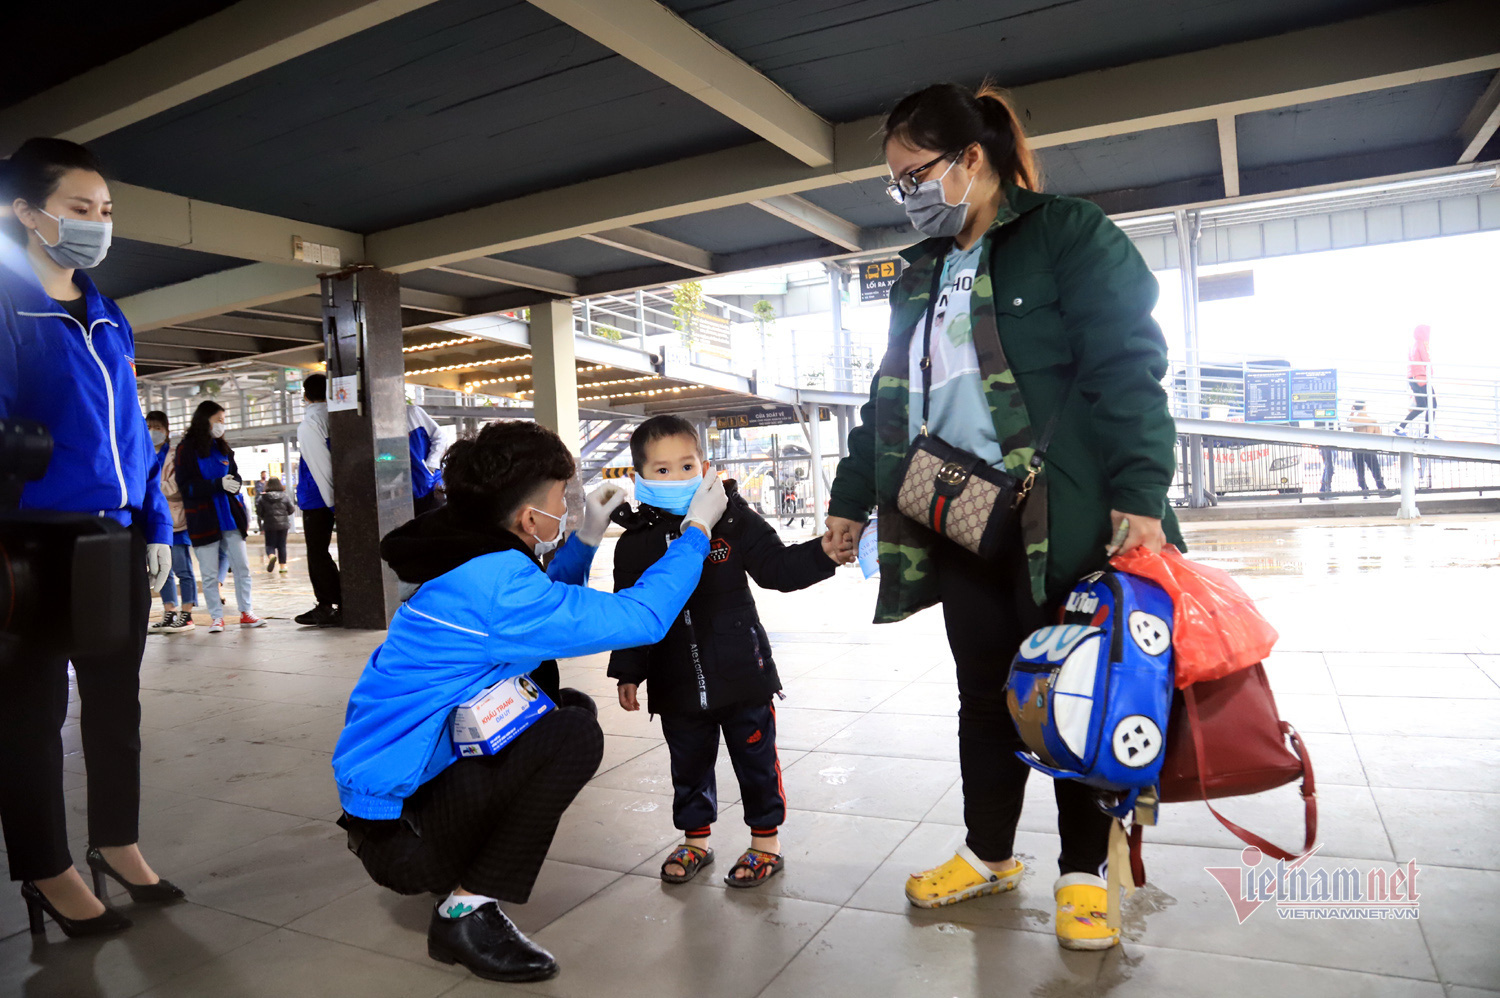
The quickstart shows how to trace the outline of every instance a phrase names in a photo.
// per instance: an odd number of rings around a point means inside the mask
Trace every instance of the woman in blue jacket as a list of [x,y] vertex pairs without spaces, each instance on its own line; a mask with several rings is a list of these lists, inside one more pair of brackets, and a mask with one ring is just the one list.
[[69,656],[64,648],[22,645],[0,671],[0,809],[11,876],[22,883],[34,933],[43,931],[44,911],[71,937],[128,928],[130,920],[103,903],[105,875],[119,880],[137,903],[180,899],[182,892],[157,876],[137,848],[140,789],[139,672],[147,631],[151,589],[159,588],[170,570],[171,518],[153,466],[154,454],[138,404],[132,329],[114,302],[100,294],[85,272],[102,261],[110,243],[112,202],[96,161],[84,147],[59,139],[31,139],[0,165],[0,203],[10,211],[0,243],[0,419],[32,419],[48,427],[55,445],[44,477],[25,486],[19,503],[23,508],[99,515],[129,527],[140,566],[128,595],[135,632],[127,651],[72,657],[81,699],[81,734],[88,770],[88,853],[98,897],[91,894],[68,854],[61,729],[67,718]]
[[[526,903],[562,814],[598,767],[604,743],[592,697],[575,690],[556,688],[555,660],[659,642],[697,586],[711,533],[728,499],[717,477],[706,477],[683,522],[682,534],[635,586],[612,594],[588,587],[590,562],[622,493],[607,486],[588,498],[583,525],[566,542],[565,484],[575,475],[575,460],[555,433],[530,422],[497,422],[451,447],[445,466],[448,505],[415,519],[386,537],[381,554],[403,582],[419,586],[394,615],[385,643],[374,651],[351,695],[333,764],[351,847],[376,882],[402,893],[446,893],[433,911],[428,932],[429,955],[442,963],[462,963],[481,978],[504,981],[543,980],[557,974],[555,960],[520,934],[496,902]],[[494,756],[459,757],[450,734],[452,708],[504,679],[531,674],[560,708],[542,715]],[[545,570],[539,559],[556,549]]]
[[252,583],[245,541],[248,534],[248,516],[241,491],[243,484],[232,450],[224,436],[226,428],[224,409],[220,404],[207,400],[199,404],[176,452],[174,472],[183,501],[189,539],[197,555],[205,600],[211,615],[210,634],[224,631],[224,607],[218,584],[210,584],[225,552],[234,574],[237,607],[240,611],[239,625],[244,628],[259,628],[265,621],[254,614],[252,603]]

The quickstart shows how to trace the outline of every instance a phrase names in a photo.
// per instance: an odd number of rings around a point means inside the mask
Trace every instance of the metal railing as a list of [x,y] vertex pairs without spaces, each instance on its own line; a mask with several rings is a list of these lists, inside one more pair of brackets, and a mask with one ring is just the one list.
[[1169,494],[1174,503],[1195,506],[1214,505],[1224,501],[1267,501],[1399,493],[1401,500],[1398,516],[1411,519],[1418,515],[1415,501],[1417,494],[1500,492],[1500,444],[1480,441],[1459,441],[1265,424],[1249,424],[1179,417],[1178,470]]

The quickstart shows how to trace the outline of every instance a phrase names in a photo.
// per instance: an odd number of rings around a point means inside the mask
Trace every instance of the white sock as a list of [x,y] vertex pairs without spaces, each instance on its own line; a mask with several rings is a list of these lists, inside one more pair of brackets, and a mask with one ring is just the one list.
[[496,902],[495,898],[480,895],[451,893],[447,899],[439,905],[438,912],[444,918],[459,918],[472,912],[487,903]]

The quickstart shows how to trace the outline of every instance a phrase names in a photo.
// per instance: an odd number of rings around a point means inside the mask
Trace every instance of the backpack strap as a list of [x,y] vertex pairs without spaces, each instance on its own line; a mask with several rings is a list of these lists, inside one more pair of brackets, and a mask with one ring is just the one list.
[[1282,734],[1290,739],[1293,749],[1302,765],[1302,777],[1301,794],[1304,800],[1305,840],[1301,852],[1294,853],[1277,846],[1234,823],[1218,812],[1209,801],[1204,775],[1207,769],[1197,702],[1193,685],[1183,688],[1184,703],[1189,715],[1198,775],[1199,788],[1203,799],[1210,811],[1221,824],[1243,841],[1258,848],[1272,858],[1289,861],[1305,855],[1312,850],[1317,838],[1317,806],[1314,779],[1306,752],[1299,735],[1286,721],[1279,722]]

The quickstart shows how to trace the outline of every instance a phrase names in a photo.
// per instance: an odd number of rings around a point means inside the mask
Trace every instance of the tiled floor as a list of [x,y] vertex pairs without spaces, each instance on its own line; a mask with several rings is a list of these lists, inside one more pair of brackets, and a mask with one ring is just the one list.
[[[565,663],[564,680],[599,697],[607,745],[600,772],[566,815],[532,901],[512,914],[561,960],[561,977],[523,990],[489,984],[425,958],[426,898],[403,898],[373,886],[343,844],[329,762],[346,694],[380,634],[299,630],[287,618],[309,604],[299,561],[289,579],[258,580],[257,609],[274,619],[263,630],[153,638],[143,670],[144,742],[142,841],[154,864],[186,889],[191,902],[162,910],[130,910],[137,927],[108,941],[65,941],[55,926],[33,940],[17,892],[0,891],[0,995],[93,996],[439,996],[461,998],[510,992],[562,996],[916,996],[1339,995],[1474,998],[1500,990],[1500,624],[1492,610],[1500,568],[1500,524],[1450,517],[1420,524],[1204,525],[1189,533],[1196,557],[1234,569],[1284,636],[1268,667],[1284,715],[1304,732],[1319,774],[1322,849],[1312,862],[1330,870],[1417,862],[1421,920],[1290,922],[1262,909],[1241,925],[1207,866],[1237,866],[1240,846],[1200,805],[1167,805],[1144,854],[1152,882],[1126,904],[1126,943],[1111,954],[1065,954],[1051,938],[1055,810],[1046,780],[1032,780],[1016,848],[1031,868],[1017,891],[932,913],[909,908],[900,890],[906,874],[944,859],[962,835],[952,672],[937,613],[883,629],[867,624],[874,590],[851,569],[812,593],[759,597],[789,694],[779,711],[786,788],[792,807],[784,830],[788,869],[760,891],[726,891],[719,880],[744,836],[732,774],[722,765],[721,859],[692,885],[665,887],[654,872],[673,839],[665,749],[647,715],[619,711],[600,659]],[[1226,815],[1284,844],[1300,841],[1300,807],[1292,788],[1223,803]],[[67,770],[75,859],[82,855],[86,805],[76,727],[69,726]]]

